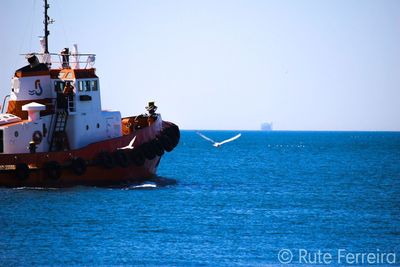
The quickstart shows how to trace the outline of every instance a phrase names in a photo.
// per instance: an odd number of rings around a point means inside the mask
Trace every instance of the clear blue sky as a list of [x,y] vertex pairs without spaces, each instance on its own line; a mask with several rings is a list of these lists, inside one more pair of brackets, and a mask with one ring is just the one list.
[[[81,52],[94,52],[97,56],[95,67],[100,78],[104,108],[119,109],[124,116],[143,113],[148,100],[155,100],[164,119],[176,122],[184,129],[258,129],[261,122],[272,121],[276,130],[400,130],[400,1],[376,0],[281,0],[277,1],[259,0],[201,0],[197,1],[183,0],[134,1],[130,0],[100,1],[50,1],[49,15],[57,21],[51,26],[50,52],[59,52],[63,48],[78,42]],[[0,91],[2,96],[10,91],[10,78],[15,70],[26,63],[19,54],[39,49],[37,36],[42,35],[42,0],[15,0],[2,2],[0,10],[1,57],[0,64]]]

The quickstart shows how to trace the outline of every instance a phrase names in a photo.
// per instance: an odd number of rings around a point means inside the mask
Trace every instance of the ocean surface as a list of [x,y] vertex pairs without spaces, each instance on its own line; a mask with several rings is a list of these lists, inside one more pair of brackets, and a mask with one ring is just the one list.
[[[400,266],[400,133],[378,132],[270,132],[242,131],[242,137],[217,149],[193,131],[182,131],[180,144],[174,151],[164,156],[159,167],[159,176],[178,180],[176,185],[164,186],[147,185],[113,189],[109,188],[79,187],[64,189],[12,189],[0,188],[0,266],[62,265],[95,266],[123,265],[174,266],[258,266],[286,263],[313,265],[318,264],[342,265],[366,264],[367,257],[357,254],[375,254],[375,264],[391,264],[395,253],[395,264]],[[218,141],[234,136],[240,131],[203,131],[202,133]],[[320,262],[330,258],[331,262]],[[329,255],[322,260],[321,255]],[[357,256],[357,262],[351,259]]]

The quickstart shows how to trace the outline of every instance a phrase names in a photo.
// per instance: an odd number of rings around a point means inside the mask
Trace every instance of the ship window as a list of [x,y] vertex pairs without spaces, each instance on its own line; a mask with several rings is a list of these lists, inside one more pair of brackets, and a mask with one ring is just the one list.
[[86,130],[89,130],[89,125],[86,125]]
[[19,135],[18,131],[15,131],[14,134],[15,137],[17,138]]
[[80,92],[84,91],[84,82],[82,81],[78,81],[78,89]]
[[97,124],[97,128],[100,128],[100,124],[98,122]]
[[97,80],[92,80],[91,83],[91,90],[93,91],[97,91],[98,89]]
[[90,81],[85,81],[86,85],[86,91],[90,91]]
[[64,90],[65,84],[63,81],[55,81],[54,84],[54,88],[56,92],[62,92]]

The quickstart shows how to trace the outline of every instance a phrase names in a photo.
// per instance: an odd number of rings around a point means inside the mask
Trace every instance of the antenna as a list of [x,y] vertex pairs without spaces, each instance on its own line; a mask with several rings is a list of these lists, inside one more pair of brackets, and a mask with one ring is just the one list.
[[47,12],[50,6],[47,0],[44,0],[44,22],[43,22],[45,26],[44,29],[44,38],[45,42],[44,49],[44,53],[47,54],[49,53],[48,46],[48,36],[50,33],[50,31],[48,29],[48,25],[53,23],[55,21],[52,19],[50,19],[49,15],[48,17],[48,12]]

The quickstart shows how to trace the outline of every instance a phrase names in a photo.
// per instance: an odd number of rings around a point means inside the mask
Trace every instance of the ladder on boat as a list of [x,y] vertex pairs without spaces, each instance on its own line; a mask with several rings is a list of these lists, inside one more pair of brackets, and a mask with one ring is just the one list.
[[56,113],[55,122],[54,128],[51,140],[50,145],[49,151],[58,151],[62,150],[69,149],[69,144],[66,129],[68,117],[68,113],[66,110],[62,109],[57,109]]

